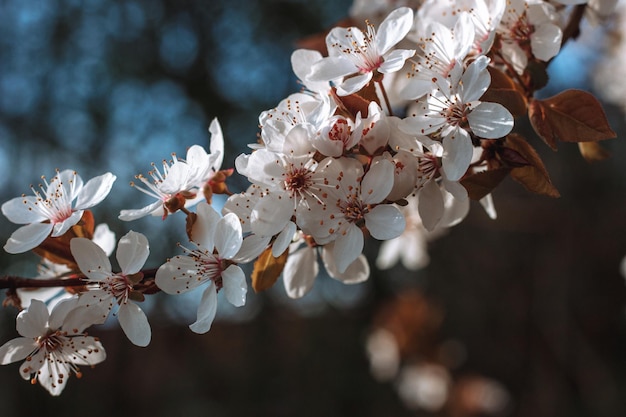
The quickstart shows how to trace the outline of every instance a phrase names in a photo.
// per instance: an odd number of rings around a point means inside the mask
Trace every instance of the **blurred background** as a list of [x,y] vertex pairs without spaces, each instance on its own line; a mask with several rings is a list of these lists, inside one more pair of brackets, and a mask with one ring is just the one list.
[[[288,299],[280,281],[266,294],[249,293],[247,305],[239,310],[220,303],[217,321],[209,333],[197,336],[186,327],[195,317],[197,293],[183,299],[158,295],[145,302],[154,335],[149,348],[134,347],[114,325],[89,331],[101,338],[109,357],[101,366],[83,370],[83,380],[71,378],[60,399],[19,378],[17,364],[0,367],[1,417],[44,415],[75,416],[419,416],[614,417],[626,415],[626,293],[619,265],[626,254],[626,155],[624,115],[618,104],[606,103],[607,115],[619,138],[603,144],[613,157],[593,166],[582,159],[575,144],[564,144],[554,153],[521,124],[543,159],[562,198],[552,199],[530,194],[509,179],[493,195],[499,219],[491,221],[477,203],[464,222],[428,245],[429,265],[413,272],[398,265],[387,271],[374,270],[368,282],[350,287],[321,276],[311,293],[297,302]],[[197,0],[0,0],[0,201],[23,194],[44,175],[51,179],[55,169],[75,168],[85,180],[110,170],[119,177],[108,199],[94,210],[97,222],[109,224],[119,237],[131,229],[147,234],[151,244],[150,268],[176,252],[175,243],[183,239],[183,217],[147,218],[130,223],[116,221],[120,209],[140,207],[150,201],[127,184],[174,152],[182,156],[191,144],[209,145],[208,123],[217,116],[223,128],[226,142],[225,168],[257,138],[259,114],[299,88],[288,61],[299,40],[322,31],[349,15],[350,0]],[[551,83],[542,94],[549,96],[565,88],[612,90],[610,81],[594,79],[596,65],[616,56],[614,49],[596,47],[608,44],[606,33],[598,30],[571,46],[551,65]],[[35,276],[35,257],[0,254],[2,274]],[[15,337],[15,308],[0,310],[0,344]],[[16,226],[0,218],[1,236],[8,237]],[[231,189],[242,190],[246,185],[244,178],[232,177]],[[371,241],[365,252],[374,260],[378,244]]]

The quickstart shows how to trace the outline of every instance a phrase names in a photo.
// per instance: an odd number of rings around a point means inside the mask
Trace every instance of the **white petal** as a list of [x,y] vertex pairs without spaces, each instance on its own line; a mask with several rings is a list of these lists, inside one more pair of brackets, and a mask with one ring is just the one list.
[[316,82],[321,81],[330,81],[351,74],[358,72],[358,69],[352,61],[342,56],[336,56],[334,57],[330,56],[322,59],[312,65],[311,70],[307,77],[306,81],[312,81]]
[[46,359],[43,365],[40,369],[40,373],[37,375],[37,379],[42,387],[46,389],[51,395],[56,396],[60,395],[64,389],[71,373],[71,369],[68,363]]
[[4,247],[5,251],[12,254],[23,253],[36,247],[46,239],[50,234],[53,228],[53,225],[49,223],[35,223],[23,226],[16,230],[7,241]]
[[102,248],[106,255],[110,256],[115,248],[115,233],[111,231],[107,224],[102,223],[95,227],[93,238],[92,241]]
[[230,265],[227,269],[222,272],[222,279],[223,285],[222,289],[227,300],[233,305],[237,307],[243,306],[246,300],[247,286],[245,275],[241,268],[235,265]]
[[241,247],[243,239],[241,223],[238,217],[233,213],[228,213],[217,223],[215,235],[215,247],[222,258],[230,259],[235,256]]
[[330,276],[335,279],[340,281],[345,284],[357,284],[365,281],[368,279],[370,272],[369,264],[366,257],[361,254],[347,268],[344,272],[339,272],[334,255],[330,255],[331,251],[324,248],[321,255],[326,269]]
[[251,261],[258,256],[266,249],[269,244],[272,237],[270,236],[261,236],[253,234],[247,236],[243,240],[241,247],[238,253],[231,259],[240,264],[247,263]]
[[[61,328],[66,320],[67,314],[78,306],[78,296],[73,296],[73,297],[62,300],[56,304],[54,308],[51,310],[49,319],[48,320],[48,327],[55,330]],[[50,309],[49,305],[47,308]]]
[[378,162],[373,164],[368,172],[363,179],[361,186],[361,200],[367,204],[374,204],[379,203],[385,199],[389,194],[393,187],[395,165],[391,161],[385,160],[379,160]]
[[79,193],[75,206],[76,209],[84,209],[92,207],[104,200],[109,193],[116,178],[116,176],[111,173],[106,173],[104,174],[93,178],[87,182]]
[[395,265],[398,261],[402,252],[403,248],[404,241],[403,236],[397,238],[386,241],[381,244],[379,250],[375,263],[377,268],[383,270],[388,269]]
[[[93,304],[89,307],[83,305],[73,308],[66,316],[62,324],[61,329],[71,334],[83,333],[86,328],[96,324],[101,324],[105,322],[110,310],[102,305],[102,303]],[[82,303],[82,299],[86,300],[91,291],[81,294],[79,298],[79,303]]]
[[317,261],[316,250],[307,245],[305,247],[293,253],[289,253],[283,272],[283,281],[286,292],[290,298],[297,299],[302,297],[309,292],[313,286],[316,277],[319,271],[319,267]]
[[191,239],[195,242],[200,244],[212,252],[215,245],[216,228],[218,223],[222,218],[218,212],[210,205],[205,202],[199,203],[196,210],[197,214],[197,218],[191,230]]
[[376,45],[380,54],[383,55],[390,49],[402,40],[408,33],[413,25],[413,10],[407,7],[401,7],[391,12],[379,26],[376,36]]
[[272,255],[277,258],[287,249],[292,242],[297,229],[297,227],[294,222],[289,221],[284,229],[280,233],[277,237],[272,246]]
[[359,91],[366,85],[369,83],[373,76],[373,72],[365,72],[367,73],[357,75],[349,78],[345,80],[337,86],[337,94],[340,96],[345,96],[353,94]]
[[560,49],[562,40],[562,30],[557,26],[550,23],[540,25],[531,36],[531,46],[533,55],[540,60],[547,61],[557,55]]
[[132,231],[130,231],[120,239],[116,253],[116,257],[123,273],[129,275],[139,272],[145,263],[149,255],[149,244],[147,239],[143,234]]
[[433,181],[428,181],[418,193],[418,212],[425,228],[430,231],[434,229],[442,218],[444,209],[444,202],[440,187]]
[[33,339],[34,338],[19,337],[5,343],[5,344],[0,347],[0,365],[4,365],[25,359],[30,354],[37,348],[37,345]]
[[200,303],[197,310],[197,320],[189,326],[192,331],[201,334],[205,333],[209,331],[216,314],[217,304],[217,293],[215,287],[212,282],[210,282],[208,288],[206,288],[202,295]]
[[31,376],[37,376],[37,373],[42,366],[47,363],[47,359],[45,357],[45,350],[38,350],[32,357],[31,355],[31,360],[24,361],[19,369],[19,373],[21,377],[25,380],[31,379]]
[[19,334],[22,336],[30,338],[35,338],[46,334],[49,315],[46,305],[41,300],[33,300],[27,310],[23,310],[16,318],[16,328]]
[[362,231],[356,226],[351,224],[348,228],[345,234],[340,234],[335,241],[333,253],[337,268],[337,270],[340,274],[345,272],[347,268],[362,252],[364,243],[364,239]]
[[70,241],[70,246],[71,252],[82,273],[86,275],[90,279],[100,281],[112,275],[112,269],[109,259],[101,248],[90,240],[85,238],[75,238]]
[[70,360],[77,365],[92,366],[102,362],[106,359],[106,353],[101,343],[96,338],[89,336],[78,336],[73,339],[77,348],[75,353]]
[[224,151],[224,142],[223,135],[221,127],[217,118],[214,118],[211,123],[209,129],[210,134],[211,132],[210,147],[209,149],[211,156],[217,156],[213,161],[212,167],[216,172],[220,169],[223,161]]
[[416,51],[414,50],[398,49],[400,50],[395,50],[385,57],[385,60],[378,69],[379,72],[386,74],[392,73],[400,70],[404,65],[407,59],[413,56]]
[[398,208],[392,205],[381,205],[376,206],[369,212],[365,214],[366,227],[374,238],[380,240],[387,240],[395,238],[402,234],[406,226],[406,222],[404,216]]
[[496,139],[504,137],[512,130],[514,123],[513,115],[503,106],[497,103],[482,102],[468,114],[468,121],[473,132],[476,136],[487,139]]
[[144,347],[150,343],[151,337],[151,329],[145,314],[139,306],[132,302],[128,302],[121,305],[118,311],[118,319],[122,329],[130,341],[137,346]]
[[149,205],[144,207],[140,209],[121,210],[120,214],[118,218],[123,221],[130,221],[138,219],[144,217],[148,215],[162,215],[166,213],[165,209],[163,207],[163,201],[157,200]]
[[37,197],[31,196],[24,197],[16,197],[2,204],[1,208],[2,212],[10,222],[18,224],[26,224],[40,222],[48,219],[38,210],[32,210],[28,207],[36,206],[34,202],[37,202]]
[[192,258],[188,256],[175,256],[162,265],[156,272],[155,280],[156,284],[160,289],[169,294],[177,294],[184,293],[204,283],[208,278],[200,280],[196,279],[199,275],[198,267],[196,261]]
[[466,131],[460,128],[456,130],[454,135],[448,135],[444,137],[443,144],[445,151],[443,157],[443,169],[448,179],[452,181],[457,181],[465,174],[471,162],[473,154],[473,146],[470,138]]
[[251,223],[253,232],[259,235],[266,236],[272,236],[278,234],[287,224],[294,212],[295,207],[294,202],[285,192],[275,192],[265,196],[258,201],[251,213]]

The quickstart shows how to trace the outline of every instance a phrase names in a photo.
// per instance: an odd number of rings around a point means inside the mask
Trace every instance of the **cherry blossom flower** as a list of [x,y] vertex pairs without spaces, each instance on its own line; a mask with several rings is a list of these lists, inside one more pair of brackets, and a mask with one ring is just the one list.
[[88,320],[90,316],[85,313],[85,307],[77,307],[77,300],[75,298],[58,303],[51,313],[43,302],[39,300],[33,300],[28,308],[21,311],[16,320],[16,328],[21,337],[9,341],[0,347],[0,364],[3,365],[26,359],[20,367],[20,375],[26,380],[30,379],[33,384],[38,381],[49,393],[55,396],[60,395],[64,388],[71,373],[75,374],[79,379],[82,375],[79,366],[93,366],[105,360],[106,356],[104,348],[97,338],[85,335],[84,329],[92,324]]
[[80,304],[90,309],[101,312],[102,323],[116,303],[118,306],[117,315],[120,326],[130,341],[135,345],[144,347],[149,344],[151,337],[151,329],[145,314],[138,305],[131,300],[136,299],[142,300],[142,295],[134,290],[133,285],[137,284],[142,278],[141,270],[149,254],[149,246],[146,237],[140,233],[131,231],[120,239],[116,253],[116,257],[122,270],[120,273],[114,273],[107,255],[97,244],[87,238],[75,238],[71,240],[70,245],[71,251],[80,269],[88,279],[87,283],[96,286],[88,291],[81,294],[79,300]]
[[109,173],[93,178],[84,184],[82,179],[75,171],[69,170],[58,172],[49,183],[42,177],[44,184],[40,186],[38,190],[31,186],[34,196],[27,196],[17,197],[4,203],[1,208],[3,214],[13,223],[26,225],[17,229],[6,242],[4,248],[9,254],[23,253],[36,247],[40,244],[49,236],[58,237],[64,234],[81,219],[85,209],[91,208],[102,201],[108,194],[116,178],[113,174]]
[[553,5],[543,1],[539,2],[533,2],[526,0],[509,0],[504,14],[497,30],[501,36],[502,44],[502,54],[518,73],[522,73],[527,66],[529,54],[542,61],[548,61],[558,53],[561,47],[562,35],[562,30],[557,24],[557,15]]
[[210,152],[208,153],[200,145],[194,145],[188,149],[185,161],[178,159],[174,153],[171,162],[163,161],[163,172],[159,171],[153,163],[154,169],[148,173],[149,178],[140,174],[135,176],[144,186],[131,182],[131,186],[152,197],[156,198],[156,201],[140,209],[122,210],[119,216],[120,220],[129,221],[138,219],[148,215],[157,216],[161,215],[163,219],[182,208],[191,207],[204,199],[203,188],[220,169],[223,160],[224,148],[223,134],[218,121],[214,119],[211,123],[209,130],[211,134]]
[[387,160],[380,160],[373,164],[365,175],[361,163],[354,159],[340,158],[331,160],[323,169],[326,177],[335,181],[328,188],[326,204],[314,207],[306,218],[299,219],[301,228],[307,233],[313,236],[318,244],[324,245],[334,241],[333,256],[338,273],[344,273],[349,265],[353,263],[362,252],[364,239],[361,227],[366,227],[374,238],[384,240],[396,237],[401,234],[405,227],[404,219],[397,207],[389,204],[381,204],[393,188],[394,164]]
[[185,255],[179,255],[170,259],[157,270],[156,277],[156,285],[168,294],[178,294],[185,293],[207,283],[197,310],[197,320],[189,326],[191,330],[197,333],[205,333],[209,331],[216,314],[218,292],[223,290],[226,299],[233,305],[238,307],[244,305],[247,291],[247,286],[244,273],[234,260],[242,245],[242,231],[240,221],[235,214],[229,213],[222,217],[209,205],[202,202],[197,208],[197,219],[191,232],[193,249],[183,248]]
[[485,139],[496,139],[506,136],[513,128],[513,117],[505,107],[497,103],[481,102],[480,98],[490,85],[491,79],[486,68],[490,60],[486,57],[481,56],[469,65],[459,83],[452,84],[446,79],[437,80],[437,89],[418,102],[415,111],[400,124],[400,128],[409,134],[430,136],[441,139],[444,151],[442,161],[444,171],[448,180],[457,181],[464,175],[470,164],[473,154],[473,146],[470,134]]
[[418,55],[407,74],[408,80],[405,87],[400,93],[402,97],[409,99],[417,99],[434,90],[432,79],[444,79],[448,78],[451,84],[457,83],[463,66],[458,64],[463,61],[470,51],[473,44],[474,34],[474,28],[469,15],[462,12],[453,28],[447,27],[437,21],[430,22],[424,31],[425,35],[416,40],[419,47]]
[[[27,308],[33,299],[44,301],[50,310],[61,300],[72,297],[71,293],[58,287],[52,287],[50,288],[26,288],[28,289],[20,288],[16,290],[23,308]],[[44,257],[38,267],[38,275],[35,279],[56,279],[66,276],[72,272],[65,264],[57,264],[45,258]],[[110,256],[115,248],[115,235],[106,224],[99,224],[94,231],[92,241],[102,248],[105,252],[107,256]]]
[[329,81],[344,77],[342,82],[337,85],[337,93],[342,96],[353,94],[361,89],[371,81],[375,71],[382,73],[392,73],[401,69],[407,59],[414,55],[415,51],[402,49],[391,50],[394,46],[403,40],[413,25],[413,12],[410,8],[404,7],[395,10],[389,14],[379,27],[378,31],[369,23],[366,34],[356,27],[346,28],[336,27],[330,31],[326,38],[326,44],[330,56],[321,59],[311,67],[311,71],[307,77],[307,81]]

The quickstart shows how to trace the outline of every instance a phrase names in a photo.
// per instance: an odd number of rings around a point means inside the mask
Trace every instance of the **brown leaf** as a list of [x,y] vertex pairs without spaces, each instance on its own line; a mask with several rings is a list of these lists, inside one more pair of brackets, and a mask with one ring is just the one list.
[[499,168],[491,170],[483,171],[472,174],[465,177],[461,180],[461,184],[466,188],[470,199],[475,200],[480,200],[488,194],[499,185],[504,178],[509,174],[510,169],[506,168]]
[[516,167],[511,170],[511,177],[515,180],[520,183],[528,190],[535,193],[545,195],[552,197],[559,197],[560,195],[558,191],[551,182],[549,175],[541,159],[535,150],[522,136],[515,134],[509,134],[505,140],[505,146],[510,148],[516,151],[528,161],[529,165],[521,167]]
[[532,125],[537,133],[552,149],[556,150],[556,140],[567,142],[593,142],[617,137],[615,133],[610,127],[608,121],[600,103],[594,96],[587,92],[579,90],[568,90],[545,100],[533,100],[529,106],[529,117]]
[[523,93],[518,86],[510,77],[494,67],[487,67],[491,76],[491,83],[489,88],[481,98],[481,101],[492,102],[498,103],[506,107],[513,116],[521,116],[526,114],[528,105]]
[[[354,120],[357,114],[361,112],[361,117],[367,117],[367,111],[370,101],[357,94],[352,94],[348,96],[341,96],[337,95],[337,91],[333,88],[331,91],[332,96],[340,110],[343,114],[343,116]],[[366,89],[369,87],[365,87]]]
[[610,157],[610,153],[605,149],[597,142],[579,142],[578,144],[580,152],[583,157],[586,161],[591,163],[601,161],[606,159]]
[[270,245],[258,258],[254,264],[254,269],[251,276],[252,286],[255,292],[258,292],[266,290],[273,286],[282,272],[284,268],[288,255],[288,251],[284,251],[277,259],[272,254],[272,248]]

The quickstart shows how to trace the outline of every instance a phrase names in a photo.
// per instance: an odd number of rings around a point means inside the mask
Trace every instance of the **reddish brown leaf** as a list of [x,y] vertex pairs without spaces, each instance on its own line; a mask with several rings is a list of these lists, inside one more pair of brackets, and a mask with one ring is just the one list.
[[480,101],[493,102],[501,104],[509,110],[513,116],[521,116],[527,114],[527,102],[522,91],[520,91],[519,86],[507,75],[493,67],[487,67],[491,76],[491,83],[489,88],[482,97]]
[[368,117],[368,107],[371,101],[378,101],[375,90],[374,83],[370,83],[362,89],[359,93],[346,96],[338,96],[334,87],[331,91],[332,96],[345,117],[355,119],[357,114],[360,113],[363,118]]
[[529,115],[531,123],[538,134],[549,146],[555,150],[557,140],[568,142],[593,142],[617,137],[615,133],[610,127],[608,121],[600,103],[594,96],[587,92],[579,90],[568,90],[545,100],[533,100],[529,106]]
[[255,292],[258,292],[266,290],[273,286],[283,270],[288,256],[288,251],[286,251],[276,259],[272,254],[272,248],[268,247],[258,258],[255,262],[253,271],[251,276],[252,286]]
[[499,168],[491,170],[483,171],[472,174],[465,177],[461,180],[461,184],[466,188],[470,199],[475,200],[480,200],[495,189],[508,174],[510,170],[507,168]]
[[588,162],[596,162],[604,160],[610,157],[610,153],[605,149],[597,142],[579,142],[578,144],[580,152],[584,159]]
[[528,190],[535,193],[545,195],[552,197],[559,197],[560,195],[558,191],[551,182],[549,175],[541,159],[535,150],[522,136],[515,134],[510,134],[505,140],[505,146],[510,148],[516,151],[528,161],[529,165],[522,167],[516,167],[511,170],[511,177],[515,180],[520,183]]

